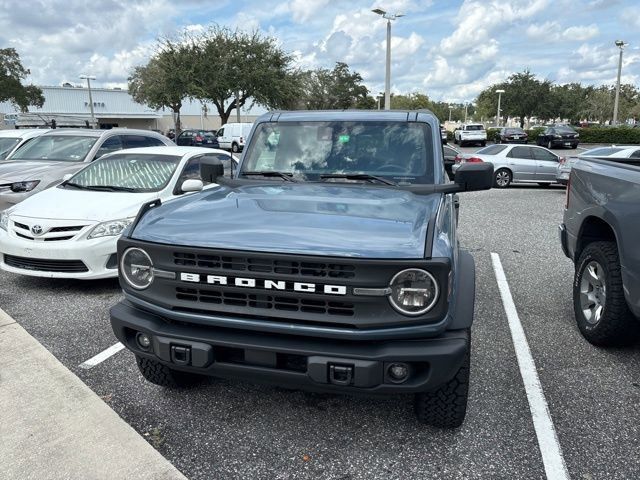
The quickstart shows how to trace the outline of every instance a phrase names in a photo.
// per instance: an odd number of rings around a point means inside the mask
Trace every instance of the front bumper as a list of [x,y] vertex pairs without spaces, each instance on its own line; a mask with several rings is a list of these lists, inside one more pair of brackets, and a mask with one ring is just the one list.
[[551,141],[552,145],[552,146],[576,148],[580,142],[579,141],[578,139],[555,139]]
[[[96,279],[118,277],[117,265],[113,268],[107,268],[108,261],[117,251],[117,237],[106,237],[89,240],[73,240],[54,242],[46,242],[23,239],[9,234],[4,230],[0,230],[0,268],[5,271],[30,276],[52,278]],[[50,271],[45,269],[19,268],[7,264],[5,260],[7,255],[15,257],[56,261],[78,260],[83,262],[87,268],[87,272],[74,272]]]
[[[269,334],[262,332],[167,322],[161,317],[136,307],[126,300],[114,306],[110,312],[112,328],[117,338],[137,355],[155,360],[177,370],[205,375],[233,378],[241,378],[270,383],[282,386],[320,391],[377,393],[381,394],[410,393],[432,390],[453,378],[460,367],[470,346],[468,329],[449,331],[433,338],[375,341],[341,340],[293,335]],[[410,374],[404,383],[393,383],[387,372],[390,362],[408,363]],[[348,381],[338,383],[332,373],[335,366],[350,370]],[[151,337],[151,347],[147,350],[142,349],[136,340],[137,333],[144,333]]]
[[32,195],[35,192],[30,192],[14,193],[7,190],[0,192],[0,211],[2,211],[10,208]]

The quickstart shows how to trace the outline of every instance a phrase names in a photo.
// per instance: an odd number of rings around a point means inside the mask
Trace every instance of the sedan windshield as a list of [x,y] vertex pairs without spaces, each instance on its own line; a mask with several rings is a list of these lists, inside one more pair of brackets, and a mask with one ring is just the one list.
[[65,188],[79,188],[84,189],[144,192],[152,192],[161,190],[167,185],[181,159],[179,156],[141,154],[133,153],[129,154],[116,154],[97,160],[79,172],[66,182],[61,185]]
[[84,161],[93,144],[97,141],[98,137],[80,135],[76,136],[72,135],[44,135],[32,140],[17,151],[12,155],[11,160],[48,160],[59,161],[80,162]]
[[2,137],[4,138],[0,138],[0,160],[5,159],[15,146],[19,143],[20,139],[16,138]]
[[294,122],[262,123],[257,127],[240,176],[257,179],[261,175],[277,178],[272,172],[279,172],[298,180],[341,182],[350,181],[364,181],[367,174],[370,181],[375,177],[385,177],[395,183],[434,183],[434,165],[432,141],[429,124],[386,121],[372,122],[356,122],[338,121],[333,122]]

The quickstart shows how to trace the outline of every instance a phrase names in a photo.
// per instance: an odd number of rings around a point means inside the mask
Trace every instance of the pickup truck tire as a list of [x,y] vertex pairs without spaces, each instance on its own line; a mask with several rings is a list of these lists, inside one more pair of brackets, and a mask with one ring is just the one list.
[[440,428],[456,428],[462,426],[466,413],[468,397],[470,370],[470,346],[462,365],[453,379],[441,386],[436,391],[424,392],[416,394],[414,400],[414,409],[417,419],[421,423]]
[[178,371],[170,368],[162,363],[136,355],[136,362],[140,372],[146,380],[157,385],[173,389],[189,388],[198,384],[204,380],[204,376]]
[[494,186],[497,188],[507,188],[510,184],[512,180],[512,175],[509,170],[505,168],[501,168],[495,172],[494,177]]
[[637,327],[635,318],[629,309],[624,295],[620,263],[616,242],[604,241],[590,243],[583,251],[576,266],[573,288],[574,312],[579,330],[586,340],[597,346],[609,346],[626,344],[636,339]]
[[233,153],[237,153],[239,152],[239,148],[238,144],[234,142],[232,145],[231,149]]

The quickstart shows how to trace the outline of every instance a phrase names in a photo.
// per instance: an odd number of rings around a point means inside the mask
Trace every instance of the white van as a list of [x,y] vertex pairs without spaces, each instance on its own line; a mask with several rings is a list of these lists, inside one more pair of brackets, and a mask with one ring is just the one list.
[[253,123],[227,123],[220,128],[217,132],[217,139],[221,149],[230,150],[235,153],[242,151],[244,147],[245,142],[252,127]]

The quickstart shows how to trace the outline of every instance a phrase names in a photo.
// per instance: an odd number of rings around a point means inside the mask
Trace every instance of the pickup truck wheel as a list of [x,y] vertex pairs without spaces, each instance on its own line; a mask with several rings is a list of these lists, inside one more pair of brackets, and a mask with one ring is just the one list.
[[624,296],[620,264],[617,246],[614,242],[601,241],[589,244],[581,254],[576,268],[573,287],[574,312],[578,327],[583,336],[591,343],[598,346],[606,346],[619,345],[635,340],[637,332],[637,323],[629,309]]
[[175,389],[192,387],[200,383],[204,380],[204,376],[174,370],[159,362],[149,359],[141,357],[136,355],[136,362],[141,373],[146,380],[160,386]]
[[503,168],[495,172],[494,177],[494,181],[495,187],[500,188],[505,188],[509,186],[512,180],[512,173],[508,170]]
[[234,143],[233,144],[231,149],[233,153],[238,153],[239,151],[239,149],[238,144]]
[[486,145],[486,141],[482,141],[481,144],[482,147],[485,147]]
[[441,386],[436,391],[417,393],[414,399],[414,411],[419,422],[441,428],[456,428],[461,426],[466,414],[468,395],[470,371],[470,346],[466,354],[464,362],[453,379]]

